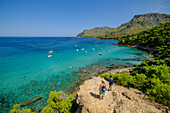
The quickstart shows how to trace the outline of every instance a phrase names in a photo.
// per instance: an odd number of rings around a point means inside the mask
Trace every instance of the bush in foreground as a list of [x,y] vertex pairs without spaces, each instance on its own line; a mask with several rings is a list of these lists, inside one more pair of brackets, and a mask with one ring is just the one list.
[[51,91],[49,95],[49,98],[47,102],[48,104],[42,111],[42,113],[52,113],[57,112],[66,113],[70,113],[71,111],[72,103],[73,105],[74,96],[73,94],[68,97],[65,99],[65,96],[63,92],[62,94],[62,91],[57,92],[55,91]]
[[31,112],[31,108],[28,108],[24,109],[24,107],[21,111],[20,109],[20,105],[19,104],[15,104],[17,105],[14,105],[12,110],[10,110],[10,113],[34,113],[36,112]]
[[[71,95],[67,97],[62,91],[57,92],[55,91],[51,91],[49,94],[49,98],[47,102],[49,104],[40,112],[43,113],[56,113],[54,112],[61,113],[69,113],[74,112],[75,109],[72,107],[76,107],[75,103],[74,102],[74,94],[71,94]],[[12,110],[10,110],[10,113],[34,113],[36,112],[31,112],[31,109],[29,108],[20,110],[20,106],[21,105],[17,104],[15,105],[14,105]]]

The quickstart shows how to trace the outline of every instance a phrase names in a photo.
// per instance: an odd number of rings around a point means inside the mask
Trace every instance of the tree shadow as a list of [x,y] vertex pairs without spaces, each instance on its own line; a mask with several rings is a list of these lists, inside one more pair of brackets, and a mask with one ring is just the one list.
[[90,91],[91,96],[93,96],[95,98],[100,99],[100,95],[95,94],[91,92]]

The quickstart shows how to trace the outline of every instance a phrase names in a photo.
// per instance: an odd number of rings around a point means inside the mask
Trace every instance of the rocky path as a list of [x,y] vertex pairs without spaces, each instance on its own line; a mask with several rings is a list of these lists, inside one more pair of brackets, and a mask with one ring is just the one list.
[[119,72],[125,71],[129,71],[133,69],[133,67],[129,67],[125,68],[113,69],[102,74],[111,74],[112,73],[113,74]]
[[106,95],[103,100],[99,100],[99,86],[101,82],[101,80],[104,80],[108,88],[108,82],[102,78],[98,77],[93,77],[92,79],[85,81],[83,85],[80,86],[80,89],[78,93],[77,92],[78,96],[77,101],[80,106],[76,113],[78,113],[82,112],[83,113],[169,113],[167,107],[161,105],[151,101],[150,99],[141,92],[135,89],[131,88],[129,88],[129,89],[122,86],[119,86],[115,84],[113,86],[112,91],[106,91]]

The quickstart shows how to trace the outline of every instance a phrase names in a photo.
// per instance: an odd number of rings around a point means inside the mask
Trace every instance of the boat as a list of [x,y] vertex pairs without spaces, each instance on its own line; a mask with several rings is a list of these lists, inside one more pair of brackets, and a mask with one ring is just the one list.
[[54,52],[51,50],[50,49],[49,54],[52,54]]
[[48,57],[52,57],[52,55],[48,55],[47,57],[50,58]]

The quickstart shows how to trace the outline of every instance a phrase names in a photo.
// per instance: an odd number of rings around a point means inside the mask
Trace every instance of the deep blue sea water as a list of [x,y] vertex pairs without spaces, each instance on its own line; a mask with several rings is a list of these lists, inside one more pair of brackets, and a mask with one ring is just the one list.
[[[117,65],[129,65],[138,64],[147,58],[153,57],[139,50],[132,48],[128,47],[116,46],[112,44],[118,42],[117,40],[101,40],[93,38],[87,38],[65,37],[0,37],[0,112],[9,112],[9,108],[10,110],[14,104],[19,104],[33,98],[37,96],[42,96],[44,98],[25,107],[33,107],[37,110],[44,107],[46,104],[50,90],[63,90],[68,92],[75,88],[84,74],[83,72],[86,71],[85,76],[89,77],[104,69],[112,64]],[[53,50],[52,57],[47,58],[49,50]],[[96,49],[93,52],[92,48]],[[69,68],[71,65],[73,68]],[[78,49],[80,51],[75,51]],[[80,49],[84,48],[84,50]],[[102,53],[102,55],[98,54]],[[109,50],[109,52],[106,51]],[[84,52],[87,51],[87,53]]]

